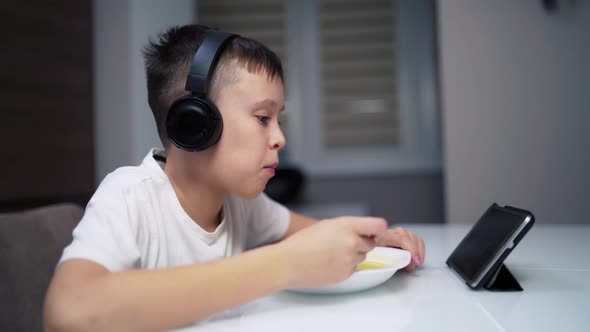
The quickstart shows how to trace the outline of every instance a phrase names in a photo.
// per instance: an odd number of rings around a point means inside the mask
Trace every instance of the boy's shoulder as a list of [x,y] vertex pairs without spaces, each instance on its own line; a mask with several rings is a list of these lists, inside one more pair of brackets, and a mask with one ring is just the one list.
[[97,192],[124,193],[131,191],[134,191],[140,187],[151,186],[158,186],[165,185],[167,178],[158,161],[154,160],[154,155],[158,155],[158,151],[154,149],[151,149],[140,164],[136,166],[126,166],[120,167],[107,175],[101,182]]

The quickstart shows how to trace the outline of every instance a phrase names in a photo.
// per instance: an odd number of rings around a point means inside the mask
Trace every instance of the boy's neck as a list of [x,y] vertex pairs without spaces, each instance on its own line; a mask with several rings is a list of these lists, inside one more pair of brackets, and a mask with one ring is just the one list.
[[183,163],[176,159],[174,155],[168,155],[164,170],[168,178],[183,209],[192,220],[205,230],[209,232],[214,232],[221,222],[223,218],[223,204],[226,194],[212,188],[204,181],[194,176],[192,170],[185,168]]

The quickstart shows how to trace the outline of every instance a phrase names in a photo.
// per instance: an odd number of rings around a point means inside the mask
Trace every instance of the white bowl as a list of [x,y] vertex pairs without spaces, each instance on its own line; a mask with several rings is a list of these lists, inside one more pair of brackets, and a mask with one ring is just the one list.
[[291,288],[290,291],[309,293],[325,294],[344,293],[358,291],[374,287],[384,282],[393,276],[397,270],[403,268],[409,264],[411,259],[411,255],[408,251],[389,247],[377,247],[370,251],[367,255],[366,261],[382,263],[387,265],[386,267],[355,271],[349,278],[337,283],[319,287],[297,288]]

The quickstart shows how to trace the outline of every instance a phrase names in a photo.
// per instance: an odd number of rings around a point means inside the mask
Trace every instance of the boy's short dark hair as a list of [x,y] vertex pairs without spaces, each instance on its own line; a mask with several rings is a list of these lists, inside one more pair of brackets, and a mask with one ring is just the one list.
[[[166,130],[166,118],[170,105],[178,98],[189,93],[185,89],[186,79],[195,53],[208,33],[216,29],[202,25],[186,25],[173,27],[158,36],[156,41],[152,40],[146,45],[143,51],[147,81],[148,101],[156,123],[159,137],[166,149],[170,144]],[[280,59],[276,54],[258,41],[246,37],[238,36],[230,41],[224,48],[218,61],[211,79],[208,98],[216,103],[221,89],[228,84],[236,81],[237,75],[235,69],[242,68],[251,73],[266,73],[269,79],[279,79],[283,81],[283,73]]]

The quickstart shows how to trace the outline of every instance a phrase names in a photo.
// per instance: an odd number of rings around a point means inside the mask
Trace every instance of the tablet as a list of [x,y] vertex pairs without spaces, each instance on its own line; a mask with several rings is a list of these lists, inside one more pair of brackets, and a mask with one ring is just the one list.
[[534,224],[534,216],[529,211],[509,206],[502,207],[494,202],[475,224],[447,259],[446,264],[462,278],[470,288],[477,289],[490,284],[502,267],[504,260]]

